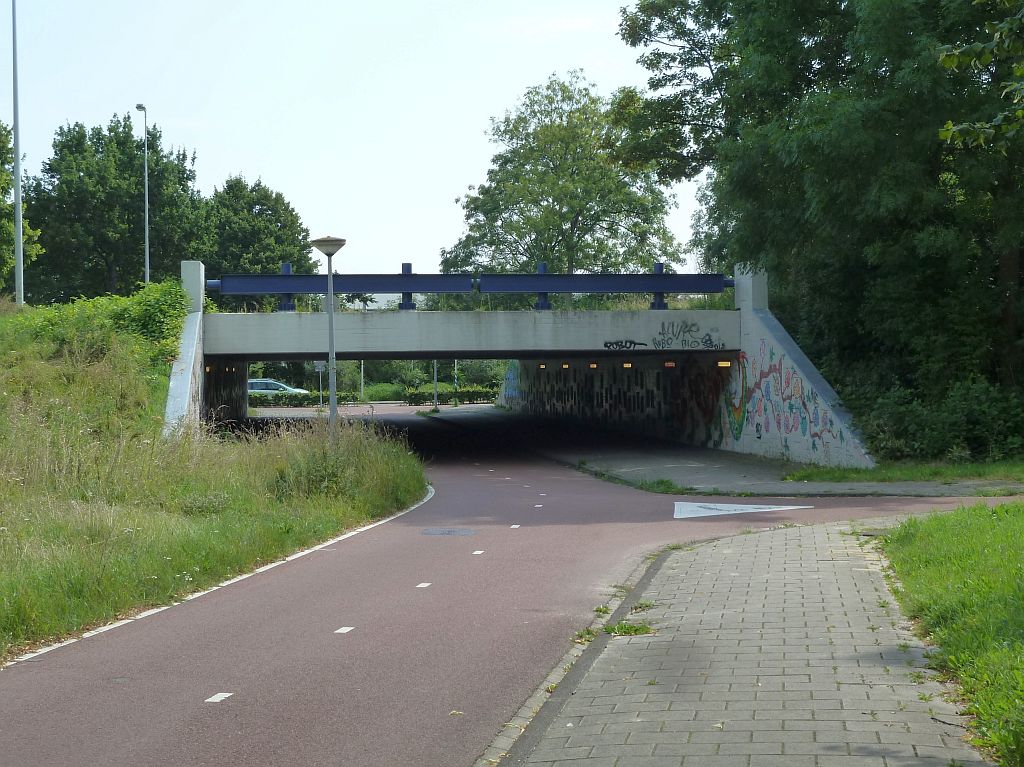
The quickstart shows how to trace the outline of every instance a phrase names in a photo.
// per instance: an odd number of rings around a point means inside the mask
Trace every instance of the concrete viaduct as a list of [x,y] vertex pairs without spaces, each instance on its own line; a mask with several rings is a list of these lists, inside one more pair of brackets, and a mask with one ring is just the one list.
[[[512,360],[499,402],[512,410],[647,434],[687,444],[819,464],[864,467],[874,465],[837,396],[768,309],[766,276],[738,273],[735,279],[736,310],[664,310],[663,293],[655,290],[651,311],[557,311],[441,312],[407,311],[341,312],[334,315],[338,358],[367,359],[503,358]],[[182,282],[191,302],[178,357],[173,367],[166,416],[166,432],[173,433],[202,418],[236,420],[247,416],[247,364],[252,360],[327,359],[327,323],[325,313],[282,311],[270,313],[202,313],[207,286],[227,290],[228,280],[207,283],[201,262],[182,262]],[[563,288],[564,275],[497,275],[488,284],[495,293],[519,285]],[[682,275],[582,275],[599,288],[613,277],[644,288],[678,285]],[[278,275],[239,276],[238,292],[277,292],[258,286]],[[455,275],[422,275],[417,284],[452,293]],[[731,283],[717,275],[691,275],[700,287],[697,292],[711,292]],[[345,293],[378,283],[357,281],[372,275],[334,275]],[[310,275],[287,282],[299,292],[313,292],[326,275]],[[378,291],[403,293],[402,307],[412,309],[412,291]],[[546,293],[538,292],[538,307],[546,308]]]

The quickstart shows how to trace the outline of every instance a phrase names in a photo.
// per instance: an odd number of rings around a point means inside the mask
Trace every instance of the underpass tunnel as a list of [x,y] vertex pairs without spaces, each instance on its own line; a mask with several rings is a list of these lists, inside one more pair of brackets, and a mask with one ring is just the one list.
[[722,421],[718,416],[727,397],[738,353],[715,351],[633,355],[593,358],[519,360],[510,367],[500,403],[516,413],[570,421],[606,430],[643,435],[696,446],[721,444]]
[[204,361],[202,412],[204,420],[215,424],[239,422],[247,417],[247,361],[241,357],[217,356],[207,356]]
[[[487,387],[478,379],[480,362],[496,363],[493,383],[501,385],[495,403],[516,414],[599,429],[655,438],[693,446],[715,446],[721,444],[726,425],[720,415],[728,405],[730,386],[739,352],[718,351],[580,353],[529,359],[484,359],[477,355],[437,358],[442,405],[448,401],[444,391],[457,381],[459,390]],[[314,393],[321,389],[326,404],[328,377],[323,359],[251,360],[238,357],[207,357],[204,396],[207,418],[216,423],[231,423],[249,418],[248,380],[267,379]],[[431,404],[433,357],[426,351],[419,354],[366,360],[338,358],[338,382],[339,402],[355,401],[365,382],[368,400],[403,400],[406,388],[421,386],[421,396],[412,403],[420,407]],[[381,386],[376,379],[388,376],[395,386]],[[315,395],[306,405],[319,405]],[[368,379],[360,381],[364,371],[371,371]],[[499,365],[507,365],[501,377]]]

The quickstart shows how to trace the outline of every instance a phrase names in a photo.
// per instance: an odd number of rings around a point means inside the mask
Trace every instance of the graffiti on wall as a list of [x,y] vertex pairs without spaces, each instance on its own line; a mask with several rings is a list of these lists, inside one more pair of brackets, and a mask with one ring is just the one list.
[[734,442],[749,439],[761,440],[772,438],[781,439],[786,454],[790,452],[789,439],[796,438],[809,441],[811,453],[827,450],[833,445],[845,445],[846,437],[843,428],[837,424],[830,407],[820,399],[817,391],[806,385],[803,377],[786,358],[775,349],[766,339],[762,339],[756,355],[740,354],[740,362],[723,397],[722,412],[728,432]]
[[719,336],[718,328],[712,328],[710,332],[701,333],[700,323],[682,320],[684,321],[662,321],[660,330],[652,339],[652,344],[655,349],[662,350],[674,349],[711,351],[724,349],[725,345]]
[[640,347],[647,347],[648,344],[634,340],[624,339],[622,340],[606,341],[603,345],[606,350],[634,350]]

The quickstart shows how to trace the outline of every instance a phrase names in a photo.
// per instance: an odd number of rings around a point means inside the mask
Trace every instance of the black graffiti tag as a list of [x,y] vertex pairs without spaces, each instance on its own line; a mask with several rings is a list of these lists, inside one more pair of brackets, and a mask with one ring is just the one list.
[[646,347],[647,343],[640,342],[633,340],[615,340],[604,342],[604,348],[608,350],[633,350],[639,347]]
[[657,336],[651,340],[656,349],[668,349],[678,345],[682,348],[690,348],[690,342],[698,343],[695,336],[700,330],[699,324],[695,322],[677,321],[661,322],[661,328]]

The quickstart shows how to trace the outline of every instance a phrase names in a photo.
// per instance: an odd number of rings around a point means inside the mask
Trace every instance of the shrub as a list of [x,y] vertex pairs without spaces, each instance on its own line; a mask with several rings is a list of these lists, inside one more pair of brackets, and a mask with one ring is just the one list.
[[[456,402],[463,404],[493,402],[498,393],[499,389],[488,387],[461,387],[457,390],[449,384],[438,383],[438,404],[452,404]],[[407,403],[411,405],[419,405],[432,404],[434,400],[434,393],[433,384],[407,390],[405,397]]]
[[941,399],[926,402],[906,389],[896,387],[879,395],[860,422],[871,449],[878,457],[894,459],[996,460],[1024,452],[1024,400],[1019,393],[994,385],[978,375],[952,384]]
[[373,383],[364,386],[364,395],[363,399],[370,402],[381,401],[401,401],[405,399],[405,394],[406,388],[403,384],[397,383]]

